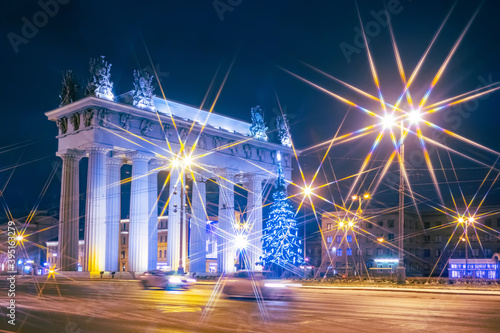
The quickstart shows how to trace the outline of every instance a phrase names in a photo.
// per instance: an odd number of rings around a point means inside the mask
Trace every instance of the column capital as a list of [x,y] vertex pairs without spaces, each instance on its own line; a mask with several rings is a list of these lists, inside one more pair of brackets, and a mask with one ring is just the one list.
[[67,159],[71,159],[80,160],[85,154],[83,151],[71,149],[67,149],[67,150],[57,152],[56,155],[60,157],[64,160]]
[[228,180],[229,181],[233,181],[236,174],[238,174],[239,173],[235,171],[230,169],[224,168],[218,168],[214,170],[215,175],[219,178],[224,178]]
[[159,159],[153,158],[149,161],[149,164],[150,170],[155,170],[156,172],[161,171],[160,169],[164,166],[166,165],[165,161]]
[[269,178],[269,176],[264,175],[260,174],[250,173],[251,174],[246,174],[243,176],[244,178],[247,182],[254,181],[260,181],[262,182]]
[[87,153],[106,153],[110,151],[111,149],[110,147],[100,146],[90,146],[92,147],[87,147],[86,150]]
[[106,164],[109,166],[120,166],[124,164],[124,162],[122,158],[110,157],[108,157],[106,161]]
[[153,155],[145,152],[139,151],[138,151],[128,154],[128,157],[133,161],[138,160],[142,160],[148,162],[154,157]]

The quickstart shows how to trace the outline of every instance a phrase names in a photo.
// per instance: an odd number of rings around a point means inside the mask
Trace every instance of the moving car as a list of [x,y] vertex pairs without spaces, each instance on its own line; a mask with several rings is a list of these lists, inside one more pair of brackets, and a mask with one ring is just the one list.
[[195,279],[189,276],[181,274],[178,274],[174,271],[151,270],[139,276],[144,289],[147,289],[152,287],[166,289],[188,289],[196,283]]
[[223,292],[227,297],[236,297],[251,298],[269,300],[288,300],[292,299],[295,288],[302,286],[299,284],[294,284],[283,280],[269,279],[265,277],[271,272],[266,272],[242,270],[226,277]]

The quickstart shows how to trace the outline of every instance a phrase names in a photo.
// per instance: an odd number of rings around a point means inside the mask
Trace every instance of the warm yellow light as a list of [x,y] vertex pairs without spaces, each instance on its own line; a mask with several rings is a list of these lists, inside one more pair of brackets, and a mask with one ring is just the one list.
[[464,220],[461,216],[459,219],[458,217],[458,222],[461,223],[465,222],[464,221]]
[[474,217],[469,217],[468,222],[470,223],[474,223],[475,221]]
[[15,241],[22,242],[23,240],[23,236],[21,235],[17,235],[15,239],[17,240]]
[[365,193],[363,197],[365,198],[363,199],[369,199],[370,198],[370,194],[369,193]]
[[178,158],[177,157],[173,159],[172,162],[172,166],[174,167],[178,167],[180,164],[180,162]]
[[310,196],[312,194],[312,190],[309,186],[305,186],[307,187],[304,187],[303,192],[305,195]]
[[357,200],[358,198],[358,196],[357,195],[353,195],[352,198],[352,200]]
[[421,119],[421,113],[418,111],[414,111],[410,112],[408,117],[409,117],[410,122],[414,124],[418,123]]
[[381,238],[376,239],[379,241],[377,242],[381,242],[380,243],[384,241],[384,240],[385,239]]
[[348,224],[349,227],[353,227],[354,224],[353,221],[349,221]]
[[466,240],[466,239],[462,237],[461,240],[465,242]]
[[192,163],[192,159],[190,155],[186,156],[183,160],[183,163],[185,167],[189,167]]
[[395,120],[394,118],[391,114],[387,114],[382,120],[381,124],[383,125],[384,129],[387,129],[395,125]]
[[344,225],[344,222],[342,221],[339,222],[339,226],[341,229]]

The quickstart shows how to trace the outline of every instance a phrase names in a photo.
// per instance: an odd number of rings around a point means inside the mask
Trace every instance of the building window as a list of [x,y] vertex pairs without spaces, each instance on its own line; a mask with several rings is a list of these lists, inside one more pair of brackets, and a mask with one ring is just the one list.
[[166,256],[167,250],[164,250],[164,258],[166,258]]
[[367,249],[366,253],[367,251],[367,255],[372,256],[373,254],[373,249],[369,248],[370,249]]
[[388,220],[388,227],[390,228],[394,228],[394,220],[392,219],[390,220]]
[[342,256],[342,249],[337,249],[336,254],[338,256]]
[[348,243],[352,242],[352,236],[351,235],[347,235],[347,242],[350,242]]
[[491,256],[492,254],[492,250],[488,248],[484,249],[484,251],[486,256]]
[[442,252],[441,253],[441,249],[436,249],[435,251],[435,255],[436,257],[440,257]]
[[368,228],[372,228],[373,227],[372,223],[368,222],[367,221],[366,226],[367,230]]
[[346,252],[347,254],[347,256],[352,256],[352,249],[348,248]]
[[465,254],[465,253],[463,249],[459,249],[458,253],[459,257],[463,257]]
[[123,231],[126,231],[126,225],[127,224],[123,223]]
[[394,240],[394,234],[388,234],[388,239],[389,241]]
[[336,266],[337,268],[342,266],[342,263],[340,262],[336,262]]
[[378,226],[383,227],[383,221],[379,221],[377,222]]
[[122,251],[121,253],[122,259],[125,259],[125,251]]
[[327,239],[327,243],[332,243],[333,236],[332,238],[332,236],[328,236]]
[[410,229],[413,229],[414,227],[414,221],[410,220],[409,225],[410,223]]
[[381,248],[377,249],[377,254],[378,256],[382,256],[383,254],[383,249],[379,249]]
[[423,222],[424,224],[424,229],[430,229],[431,225],[430,226],[430,222]]
[[497,218],[497,227],[500,227],[500,218]]
[[479,249],[474,249],[472,250],[473,252],[473,256],[477,257],[478,255],[479,257]]
[[329,223],[327,225],[327,230],[331,230],[332,229],[332,225],[333,224]]
[[442,240],[442,236],[440,235],[436,235],[435,238],[435,242],[440,243]]
[[337,235],[336,238],[336,243],[341,243],[342,239],[342,235]]
[[122,238],[122,245],[125,245],[126,243],[126,238],[124,235]]
[[159,250],[159,258],[162,258],[162,250]]
[[487,227],[492,227],[492,220],[490,219],[486,219],[484,223]]
[[424,242],[426,243],[430,242],[430,235],[424,235]]
[[419,256],[419,249],[415,249],[415,256]]

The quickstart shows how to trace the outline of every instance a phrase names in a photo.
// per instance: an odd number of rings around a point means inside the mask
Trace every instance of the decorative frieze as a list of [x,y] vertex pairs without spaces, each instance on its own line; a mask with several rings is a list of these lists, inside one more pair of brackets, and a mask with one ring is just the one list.
[[130,125],[131,117],[129,114],[123,113],[120,116],[120,123],[122,128],[126,131],[127,131],[130,129]]
[[141,133],[144,137],[148,132],[153,131],[154,128],[154,124],[150,121],[145,119],[143,120],[142,121],[140,127],[140,128]]
[[60,131],[60,134],[66,134],[68,129],[68,118],[66,117],[62,117],[58,119],[57,118],[56,123]]

